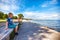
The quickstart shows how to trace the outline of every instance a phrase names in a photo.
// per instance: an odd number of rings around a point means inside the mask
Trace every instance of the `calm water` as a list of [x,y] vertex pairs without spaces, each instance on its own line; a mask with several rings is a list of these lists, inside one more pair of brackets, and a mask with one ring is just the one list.
[[51,28],[54,28],[58,31],[60,31],[60,20],[33,20],[33,22],[35,22],[44,26],[47,26]]

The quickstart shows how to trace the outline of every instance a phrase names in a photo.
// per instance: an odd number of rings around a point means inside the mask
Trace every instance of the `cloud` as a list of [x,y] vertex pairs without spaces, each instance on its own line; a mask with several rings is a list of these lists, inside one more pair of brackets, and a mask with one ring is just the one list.
[[47,4],[42,4],[44,5],[40,5],[43,7],[47,7]]
[[9,10],[10,9],[9,6],[5,5],[1,5],[0,8],[2,10]]
[[0,7],[0,11],[7,11],[11,12],[15,11],[19,9],[19,6],[16,5],[16,0],[1,0]]
[[57,0],[53,0],[49,1],[45,1],[41,6],[42,7],[46,7],[57,4],[58,3]]
[[14,11],[19,9],[19,7],[15,5],[1,5],[0,8],[0,10],[9,11]]
[[53,0],[49,3],[52,4],[57,4],[58,3],[57,0]]
[[2,3],[9,4],[15,4],[16,2],[16,0],[1,0]]
[[42,20],[47,19],[55,20],[54,19],[56,20],[60,18],[57,17],[59,17],[57,13],[49,14],[37,12],[26,12],[22,13],[25,15],[25,18],[29,18],[36,19],[44,19]]

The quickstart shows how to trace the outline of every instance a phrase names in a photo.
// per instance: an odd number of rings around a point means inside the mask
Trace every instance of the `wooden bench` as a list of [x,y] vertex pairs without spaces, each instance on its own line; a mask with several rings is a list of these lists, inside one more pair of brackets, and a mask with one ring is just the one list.
[[0,31],[1,31],[0,36],[0,40],[9,40],[9,36],[13,30],[14,29],[6,29],[8,30],[3,29],[1,30]]

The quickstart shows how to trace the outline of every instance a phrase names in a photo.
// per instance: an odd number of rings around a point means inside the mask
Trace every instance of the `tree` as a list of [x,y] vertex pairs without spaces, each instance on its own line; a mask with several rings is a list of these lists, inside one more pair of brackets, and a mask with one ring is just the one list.
[[4,13],[0,11],[0,19],[3,19]]
[[19,19],[20,18],[23,18],[24,17],[23,14],[18,14]]
[[5,13],[3,17],[4,19],[8,18],[8,15],[6,14]]
[[17,16],[13,16],[13,19],[17,19]]

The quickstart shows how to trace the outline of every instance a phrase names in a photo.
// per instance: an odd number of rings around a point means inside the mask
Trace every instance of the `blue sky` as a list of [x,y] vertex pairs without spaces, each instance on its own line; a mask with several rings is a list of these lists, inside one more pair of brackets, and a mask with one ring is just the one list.
[[2,12],[9,14],[7,13],[11,12],[15,15],[20,14],[18,13],[22,13],[26,19],[27,18],[38,19],[53,19],[51,20],[55,19],[53,20],[60,19],[60,2],[59,4],[60,0],[0,0],[0,11],[4,11]]

